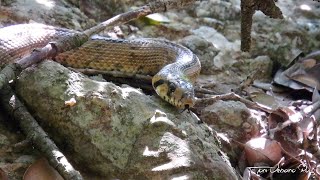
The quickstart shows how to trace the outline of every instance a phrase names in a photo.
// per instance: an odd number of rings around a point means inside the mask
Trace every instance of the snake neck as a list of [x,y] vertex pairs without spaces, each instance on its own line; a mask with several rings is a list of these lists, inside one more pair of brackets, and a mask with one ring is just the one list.
[[153,77],[152,82],[153,87],[158,95],[166,101],[175,106],[179,108],[183,108],[187,109],[194,106],[194,98],[195,100],[194,94],[194,90],[192,82],[190,78],[185,74],[184,69],[183,70],[179,64],[180,63],[174,63],[168,65],[163,68]]

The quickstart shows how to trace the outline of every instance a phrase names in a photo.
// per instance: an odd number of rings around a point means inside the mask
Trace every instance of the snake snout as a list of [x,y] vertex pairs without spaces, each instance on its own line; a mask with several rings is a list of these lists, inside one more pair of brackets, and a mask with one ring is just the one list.
[[170,79],[155,75],[152,80],[152,84],[157,94],[166,101],[175,106],[179,108],[190,109],[188,108],[193,107],[194,103],[194,93],[193,86],[191,83],[184,79],[178,78],[170,78]]
[[185,92],[182,96],[181,102],[184,102],[182,103],[183,105],[182,109],[183,108],[185,109],[189,109],[189,108],[194,106],[195,102],[194,99],[195,99],[193,90],[190,92]]

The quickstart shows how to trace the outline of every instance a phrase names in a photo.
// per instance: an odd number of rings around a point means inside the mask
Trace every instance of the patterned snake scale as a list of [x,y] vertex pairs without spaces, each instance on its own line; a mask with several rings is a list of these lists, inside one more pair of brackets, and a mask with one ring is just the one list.
[[[193,106],[195,101],[193,85],[200,72],[201,67],[198,57],[188,49],[180,45],[164,40],[147,38],[131,40],[115,39],[100,37],[95,37],[88,41],[78,48],[60,54],[54,58],[54,60],[68,67],[84,69],[90,69],[111,72],[116,71],[122,73],[148,75],[153,75],[152,84],[157,94],[166,101],[179,108],[187,109]],[[31,52],[34,48],[40,48],[51,42],[63,37],[71,36],[79,32],[62,28],[58,28],[41,24],[21,24],[7,27],[0,29],[0,67],[10,62],[12,62]]]

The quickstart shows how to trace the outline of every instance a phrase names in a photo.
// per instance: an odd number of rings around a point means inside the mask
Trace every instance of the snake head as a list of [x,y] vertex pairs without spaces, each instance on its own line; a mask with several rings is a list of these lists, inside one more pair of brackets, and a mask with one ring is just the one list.
[[194,89],[192,84],[188,79],[182,78],[180,78],[184,76],[174,75],[173,74],[175,73],[166,74],[168,75],[159,73],[153,77],[152,82],[153,87],[158,95],[166,101],[175,106],[179,108],[188,109],[194,106]]

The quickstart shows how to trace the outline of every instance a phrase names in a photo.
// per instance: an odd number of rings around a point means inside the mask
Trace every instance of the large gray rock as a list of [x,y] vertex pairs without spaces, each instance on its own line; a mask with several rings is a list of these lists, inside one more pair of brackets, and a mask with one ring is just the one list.
[[[4,20],[0,20],[0,26],[4,26],[6,24],[10,24],[8,25],[19,23],[23,23],[34,22],[46,24],[55,26],[64,27],[72,29],[81,31],[90,27],[96,24],[94,20],[89,18],[82,12],[77,8],[73,7],[69,4],[62,0],[54,0],[56,1],[50,0],[46,1],[24,0],[16,0],[11,2],[3,4],[6,5],[1,7],[8,12],[2,15]],[[0,5],[1,6],[1,1]]]
[[[228,162],[227,157],[223,155],[217,146],[214,132],[206,125],[197,123],[198,119],[195,114],[186,112],[181,113],[157,97],[146,95],[141,91],[125,85],[120,87],[108,82],[100,82],[92,80],[81,74],[72,71],[52,61],[46,61],[34,67],[29,68],[22,73],[17,82],[16,87],[18,95],[24,100],[29,109],[33,111],[39,122],[61,149],[68,154],[69,159],[78,164],[81,168],[113,178],[126,179],[172,179],[176,177],[185,177],[185,179],[237,179],[236,173]],[[73,101],[68,101],[73,98]]]

